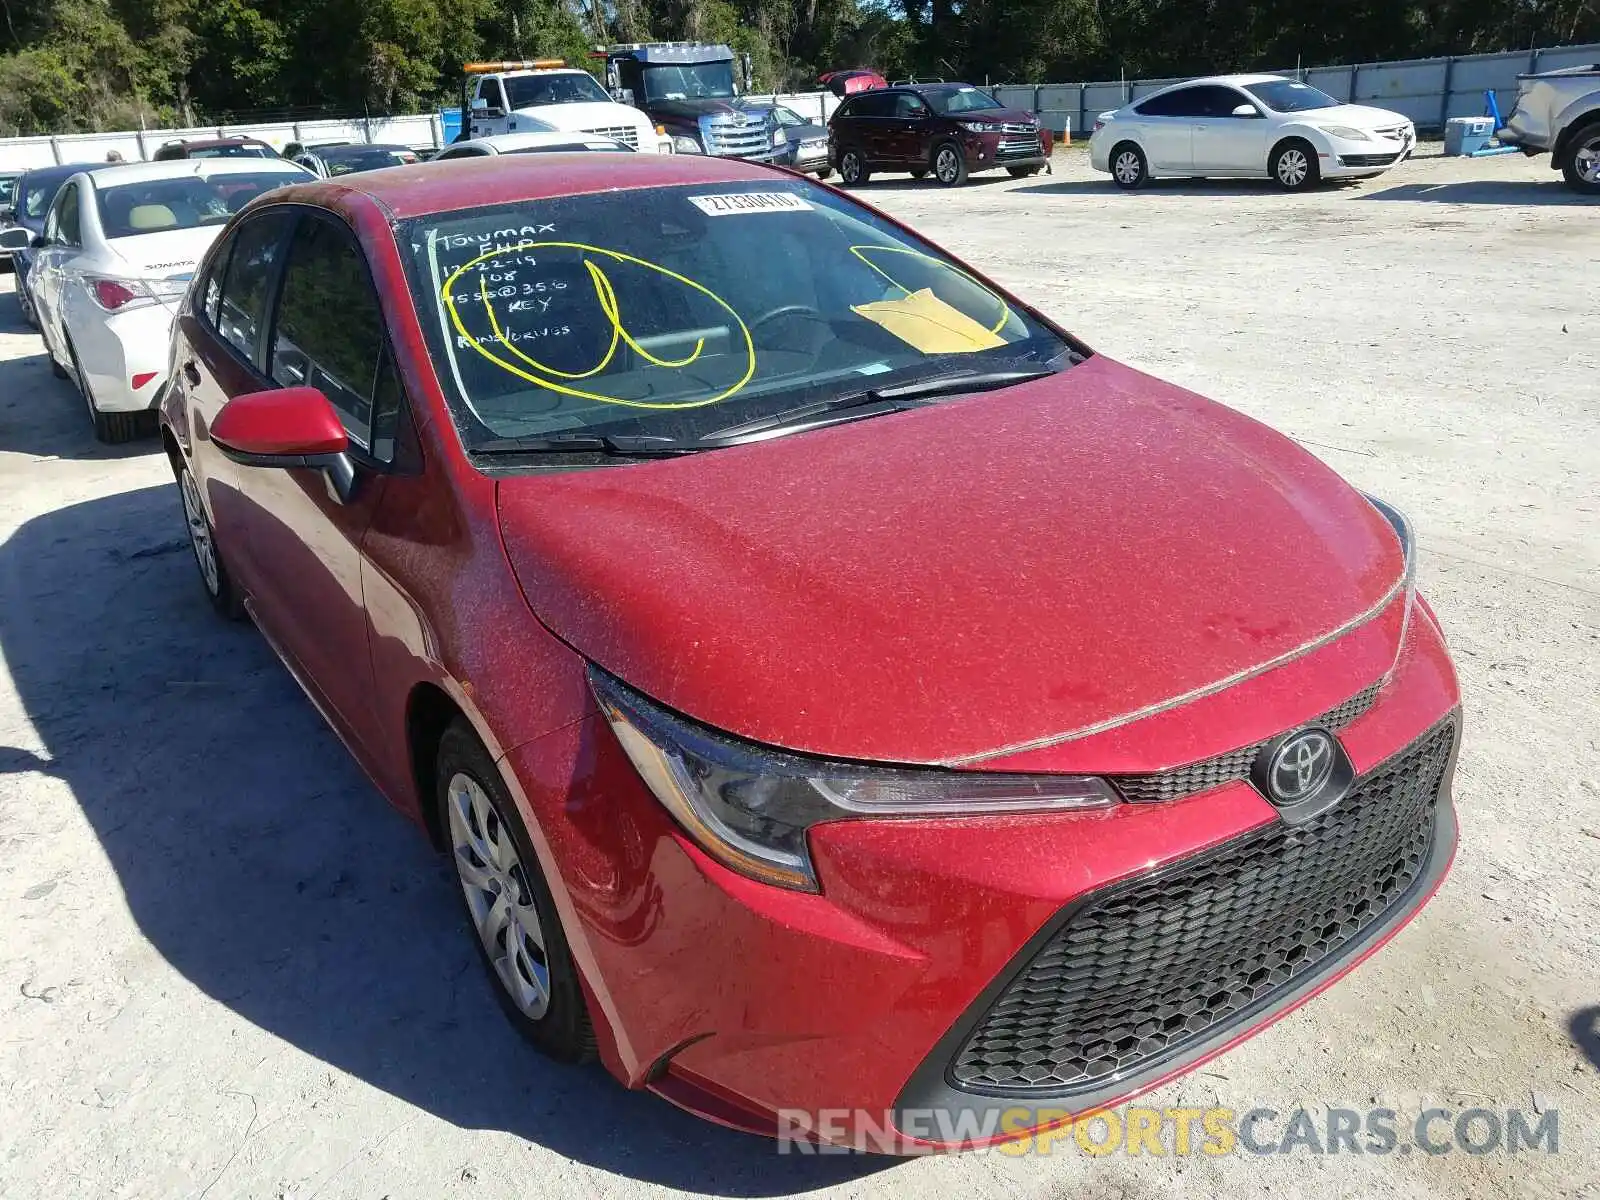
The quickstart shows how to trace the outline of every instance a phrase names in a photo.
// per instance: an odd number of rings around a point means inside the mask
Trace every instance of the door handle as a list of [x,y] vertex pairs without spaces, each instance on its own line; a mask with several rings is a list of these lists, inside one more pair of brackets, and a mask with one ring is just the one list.
[[199,386],[201,383],[201,374],[193,359],[184,363],[182,369],[183,377],[190,386]]

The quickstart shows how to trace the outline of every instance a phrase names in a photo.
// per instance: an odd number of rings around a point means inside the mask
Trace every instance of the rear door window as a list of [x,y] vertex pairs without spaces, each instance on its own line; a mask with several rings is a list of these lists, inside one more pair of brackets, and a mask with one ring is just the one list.
[[65,244],[76,247],[81,245],[81,215],[79,193],[79,187],[75,184],[64,188],[57,200],[55,210],[56,234]]
[[1203,94],[1206,89],[1196,87],[1178,89],[1148,99],[1137,106],[1137,110],[1141,115],[1164,117],[1197,117],[1209,115]]

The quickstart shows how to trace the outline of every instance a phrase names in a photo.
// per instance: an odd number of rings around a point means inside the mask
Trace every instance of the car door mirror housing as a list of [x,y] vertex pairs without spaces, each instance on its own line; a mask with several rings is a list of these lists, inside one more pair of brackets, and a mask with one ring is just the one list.
[[348,453],[350,441],[338,415],[322,391],[314,387],[299,386],[242,394],[223,404],[210,428],[210,440],[227,458],[240,465],[259,468],[323,470],[326,474],[335,497],[342,501],[350,499],[356,478]]
[[41,250],[46,248],[52,243],[44,234],[40,234],[33,237],[29,244],[32,249]]
[[32,237],[26,229],[13,228],[0,231],[0,249],[15,251],[28,248],[32,245]]
[[1232,110],[1231,115],[1236,118],[1244,118],[1251,119],[1259,117],[1261,115],[1257,109],[1252,105],[1248,104],[1240,104]]

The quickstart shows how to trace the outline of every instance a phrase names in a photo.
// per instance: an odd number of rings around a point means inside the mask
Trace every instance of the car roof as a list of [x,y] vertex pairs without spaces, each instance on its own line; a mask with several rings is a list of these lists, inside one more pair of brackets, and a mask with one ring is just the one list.
[[1208,76],[1185,80],[1170,85],[1160,90],[1167,91],[1177,87],[1199,85],[1227,85],[1237,87],[1243,87],[1254,84],[1274,82],[1296,82],[1283,76],[1264,74],[1237,74]]
[[332,157],[344,154],[357,154],[370,151],[391,152],[413,152],[411,147],[397,143],[346,143],[337,145],[326,145],[306,148],[306,152],[324,157]]
[[513,77],[539,75],[574,74],[581,74],[588,75],[590,73],[579,68],[567,67],[554,68],[521,69],[495,73],[503,77]]
[[181,145],[186,147],[203,148],[240,144],[267,145],[262,140],[251,136],[241,135],[236,136],[186,139],[173,139],[162,146]]
[[277,172],[298,177],[310,177],[306,170],[284,160],[268,160],[253,158],[190,159],[186,158],[127,164],[108,164],[79,168],[84,173],[90,176],[98,188],[189,176],[218,176],[232,174],[254,174]]
[[466,209],[608,191],[701,184],[749,183],[770,185],[795,179],[790,172],[717,156],[634,153],[613,155],[583,152],[504,157],[490,156],[414,164],[298,185],[283,195],[284,199],[339,210],[360,196],[377,203],[395,220]]

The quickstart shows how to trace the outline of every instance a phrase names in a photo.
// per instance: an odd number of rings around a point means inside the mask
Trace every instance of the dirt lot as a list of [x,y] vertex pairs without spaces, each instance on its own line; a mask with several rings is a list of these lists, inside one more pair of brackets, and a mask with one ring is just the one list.
[[12,297],[0,294],[0,943],[0,1195],[8,1197],[642,1197],[670,1191],[735,1196],[1027,1197],[1600,1195],[1600,347],[1600,207],[1580,202],[1537,160],[1416,161],[1378,182],[1288,198],[1262,185],[1171,185],[1118,195],[1072,151],[1049,178],[983,180],[958,193],[896,181],[863,189],[1113,355],[1220,399],[1286,430],[1353,480],[1407,508],[1420,530],[1422,578],[1457,652],[1469,719],[1457,784],[1464,839],[1453,876],[1426,914],[1337,989],[1150,1102],[1234,1107],[1522,1108],[1558,1111],[1561,1153],[1090,1158],[1069,1145],[1050,1159],[989,1154],[910,1163],[775,1157],[768,1144],[707,1126],[591,1071],[552,1067],[512,1037],[480,976],[441,866],[361,776],[255,634],[215,622],[199,594],[166,464],[148,443],[120,452],[95,445],[79,401],[50,372]]

